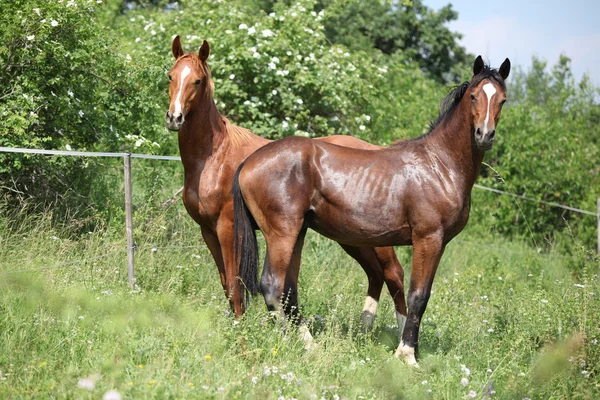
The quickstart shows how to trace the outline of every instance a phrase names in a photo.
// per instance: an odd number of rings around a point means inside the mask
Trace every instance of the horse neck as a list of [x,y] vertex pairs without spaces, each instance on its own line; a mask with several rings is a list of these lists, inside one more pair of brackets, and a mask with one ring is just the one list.
[[203,164],[197,162],[219,154],[227,145],[229,141],[222,118],[215,104],[213,99],[208,96],[203,96],[198,102],[196,107],[189,112],[185,121],[178,134],[179,147],[180,153],[186,172]]
[[483,160],[484,152],[478,149],[472,138],[472,132],[473,128],[470,116],[470,101],[469,96],[464,96],[459,105],[452,114],[429,134],[425,138],[430,146],[429,147],[446,164],[453,167],[457,171],[462,171],[458,176],[462,177],[463,189],[469,194],[479,173]]

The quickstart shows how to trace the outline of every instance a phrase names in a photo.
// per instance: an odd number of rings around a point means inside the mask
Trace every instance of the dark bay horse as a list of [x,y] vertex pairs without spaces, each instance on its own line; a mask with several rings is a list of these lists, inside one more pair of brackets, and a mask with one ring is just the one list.
[[458,87],[443,100],[438,117],[427,134],[377,151],[350,149],[296,137],[282,139],[265,146],[246,159],[236,172],[232,190],[234,197],[236,236],[240,238],[240,271],[248,289],[255,295],[258,288],[254,247],[256,239],[252,224],[258,225],[266,238],[267,256],[259,286],[269,309],[277,309],[284,294],[292,310],[297,310],[297,276],[305,232],[310,228],[340,243],[351,246],[378,246],[413,245],[413,255],[408,302],[408,315],[395,356],[415,366],[420,322],[428,301],[436,269],[447,243],[466,226],[469,215],[471,190],[480,170],[485,151],[492,147],[502,106],[506,99],[505,81],[510,71],[510,62],[507,58],[498,70],[490,69],[479,56],[474,63],[473,78]]
[[[205,40],[198,53],[183,54],[179,35],[172,42],[172,52],[176,60],[169,74],[170,84],[169,88],[170,106],[165,118],[168,128],[178,132],[179,149],[184,169],[184,183],[183,200],[188,213],[200,226],[202,235],[218,267],[222,286],[237,317],[244,312],[243,291],[239,278],[239,266],[234,256],[233,223],[233,198],[231,194],[231,187],[234,173],[242,161],[256,150],[270,142],[246,129],[234,125],[219,113],[213,98],[214,87],[207,61],[211,49]],[[341,244],[345,251],[360,263],[369,278],[368,294],[363,313],[363,321],[367,326],[372,322],[384,281],[396,303],[399,315],[406,314],[403,284],[403,272],[392,247],[375,249]],[[333,136],[318,140],[349,147],[368,149],[381,148],[350,136]]]

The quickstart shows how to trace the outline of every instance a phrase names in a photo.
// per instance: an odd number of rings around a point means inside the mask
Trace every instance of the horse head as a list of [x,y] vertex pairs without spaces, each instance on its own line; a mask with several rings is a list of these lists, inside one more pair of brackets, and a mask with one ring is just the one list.
[[210,46],[205,39],[197,54],[193,53],[184,54],[181,44],[179,35],[173,39],[172,48],[172,53],[176,60],[168,76],[170,82],[169,87],[170,105],[165,117],[166,124],[169,130],[178,131],[185,121],[187,115],[194,110],[205,93],[210,90],[210,72],[206,63],[210,52]]
[[495,139],[496,127],[499,121],[502,107],[506,100],[506,87],[504,81],[509,75],[511,65],[510,61],[507,57],[498,70],[492,69],[485,65],[481,57],[479,55],[474,62],[473,71],[474,75],[468,90],[471,98],[471,115],[472,117],[471,126],[475,143],[478,149],[485,152],[491,148]]

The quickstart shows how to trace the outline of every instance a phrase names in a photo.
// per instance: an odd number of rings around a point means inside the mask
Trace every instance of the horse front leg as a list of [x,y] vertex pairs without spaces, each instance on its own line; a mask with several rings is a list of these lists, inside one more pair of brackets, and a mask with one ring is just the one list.
[[416,358],[418,350],[418,339],[420,324],[428,302],[434,277],[445,247],[443,240],[443,233],[437,231],[436,233],[419,237],[413,237],[413,257],[412,268],[408,298],[408,315],[402,335],[402,339],[395,353],[395,357],[401,358],[410,365],[418,366]]
[[225,276],[223,285],[226,295],[229,299],[230,305],[237,317],[239,317],[244,313],[245,309],[243,298],[243,287],[239,275],[239,264],[235,257],[235,253],[233,227],[233,216],[222,215],[217,224],[217,232],[223,261],[223,265]]

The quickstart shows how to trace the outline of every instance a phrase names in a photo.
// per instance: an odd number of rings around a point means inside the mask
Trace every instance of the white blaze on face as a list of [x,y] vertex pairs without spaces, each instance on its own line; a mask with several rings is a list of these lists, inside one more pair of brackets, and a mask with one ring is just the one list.
[[484,135],[488,133],[488,125],[489,119],[490,103],[491,105],[492,98],[496,92],[496,90],[495,86],[491,83],[488,83],[483,86],[483,90],[485,93],[487,97],[488,102],[487,104],[487,108],[486,117],[484,121],[483,133]]
[[181,100],[180,100],[183,89],[184,82],[186,77],[190,74],[191,70],[187,65],[182,71],[180,77],[180,83],[179,90],[176,97],[174,106],[176,106],[174,110],[173,115],[175,118],[179,116],[182,112]]

